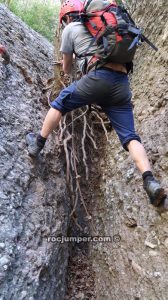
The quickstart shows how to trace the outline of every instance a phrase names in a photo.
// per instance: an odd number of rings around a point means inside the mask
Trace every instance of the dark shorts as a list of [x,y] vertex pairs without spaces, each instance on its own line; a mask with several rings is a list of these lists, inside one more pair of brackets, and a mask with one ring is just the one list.
[[131,98],[132,96],[129,85],[128,77],[126,74],[102,68],[98,70],[89,72],[88,74],[83,76],[80,80],[73,83],[69,86],[61,91],[59,95],[51,104],[52,107],[62,112],[63,115],[77,108],[91,104],[98,104],[107,115],[111,122],[112,127],[114,128],[125,150],[127,150],[127,144],[132,140],[136,140],[141,142],[140,137],[136,133],[134,127],[134,122],[132,108]]

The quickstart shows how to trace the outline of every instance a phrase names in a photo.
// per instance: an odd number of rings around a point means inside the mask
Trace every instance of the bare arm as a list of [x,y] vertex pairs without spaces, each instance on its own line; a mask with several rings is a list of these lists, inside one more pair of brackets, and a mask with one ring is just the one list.
[[73,58],[73,54],[63,54],[63,70],[65,74],[69,74],[71,73]]

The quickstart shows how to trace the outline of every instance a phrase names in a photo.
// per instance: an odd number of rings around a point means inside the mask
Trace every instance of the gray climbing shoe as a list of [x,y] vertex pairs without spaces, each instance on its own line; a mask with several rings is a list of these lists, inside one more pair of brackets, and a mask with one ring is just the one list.
[[39,154],[43,148],[42,144],[41,146],[37,144],[37,135],[36,137],[34,133],[30,133],[26,135],[26,143],[28,146],[28,151],[30,156],[33,157],[38,157]]
[[165,200],[167,196],[164,190],[161,186],[159,182],[153,178],[146,178],[148,179],[144,180],[143,186],[150,200],[150,203],[155,206],[160,206],[158,205],[162,203],[161,202]]

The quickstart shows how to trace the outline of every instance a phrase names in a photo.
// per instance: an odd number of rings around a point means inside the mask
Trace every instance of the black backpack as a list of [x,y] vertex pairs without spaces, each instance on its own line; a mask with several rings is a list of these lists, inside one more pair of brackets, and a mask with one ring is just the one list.
[[[124,6],[117,5],[115,1],[109,4],[109,1],[104,0],[87,0],[85,2],[83,11],[81,14],[81,20],[84,25],[88,30],[93,37],[91,42],[85,52],[80,55],[80,57],[92,57],[85,64],[87,71],[95,66],[103,66],[105,63],[110,62],[131,65],[138,45],[145,41],[156,51],[158,50],[143,34],[142,29],[138,28],[128,12]],[[89,53],[91,46],[96,43],[97,45],[97,49],[96,53]]]

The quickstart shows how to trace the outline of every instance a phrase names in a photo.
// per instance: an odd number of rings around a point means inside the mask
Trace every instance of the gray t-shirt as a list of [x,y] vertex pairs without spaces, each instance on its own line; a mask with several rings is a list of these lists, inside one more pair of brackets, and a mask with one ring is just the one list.
[[[65,54],[70,54],[75,53],[77,56],[82,54],[86,51],[92,40],[92,36],[81,22],[72,22],[65,27],[62,34],[62,41],[60,51]],[[80,70],[83,71],[83,67],[85,62],[85,60],[82,56],[82,58],[77,58],[77,62]],[[89,48],[88,53],[96,53],[97,48],[97,44],[94,44]],[[92,56],[86,55],[86,59],[90,60]]]

